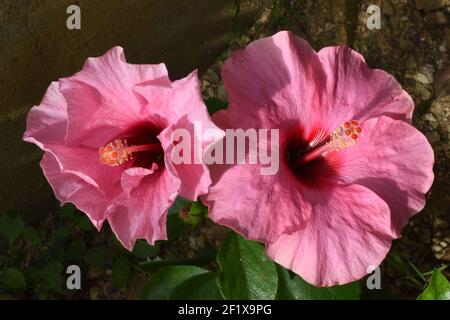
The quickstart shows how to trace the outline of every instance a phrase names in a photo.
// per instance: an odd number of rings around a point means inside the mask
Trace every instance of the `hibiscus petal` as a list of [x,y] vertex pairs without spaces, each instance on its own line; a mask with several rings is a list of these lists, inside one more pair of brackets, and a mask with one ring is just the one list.
[[[202,134],[209,129],[214,130],[218,130],[217,126],[212,122],[207,110],[206,106],[203,101],[197,70],[195,70],[186,77],[172,83],[172,87],[170,99],[170,104],[174,113],[178,115],[178,120],[181,119],[181,115],[186,115],[190,123],[199,123],[202,127]],[[215,139],[209,140],[203,140],[204,146],[207,146],[215,142]]]
[[124,247],[131,251],[137,239],[146,239],[149,244],[153,245],[156,240],[166,240],[166,219],[168,210],[173,203],[179,191],[180,185],[179,179],[171,175],[169,171],[162,168],[158,169],[154,166],[152,170],[141,168],[131,168],[125,171],[122,177],[122,185],[127,194],[126,198],[122,197],[121,201],[116,204],[114,208],[110,208],[111,214],[107,217],[113,231]]
[[68,103],[68,117],[69,115],[66,141],[73,144],[80,143],[90,146],[98,146],[105,143],[119,130],[125,129],[127,126],[140,120],[143,101],[134,93],[133,89],[137,84],[147,81],[162,78],[168,80],[167,71],[164,64],[156,65],[133,65],[126,63],[122,47],[115,47],[99,58],[88,58],[82,70],[71,77],[60,80],[60,89]]
[[[82,71],[52,84],[39,107],[33,108],[28,119],[28,130],[24,136],[25,140],[36,144],[46,152],[42,162],[42,168],[60,202],[72,202],[89,216],[99,230],[107,216],[119,239],[130,251],[137,238],[145,238],[149,243],[166,238],[165,226],[167,211],[180,191],[179,170],[172,165],[168,145],[172,141],[165,141],[163,135],[158,136],[164,149],[164,163],[145,163],[149,159],[157,161],[151,157],[143,157],[141,162],[138,156],[117,166],[102,165],[99,160],[99,147],[103,147],[113,139],[135,139],[133,152],[139,152],[139,145],[148,143],[136,141],[153,139],[149,135],[174,126],[177,119],[191,117],[195,120],[205,121],[205,128],[215,127],[209,118],[201,97],[198,78],[195,72],[187,81],[182,81],[172,86],[164,64],[156,65],[133,65],[126,63],[122,48],[116,47],[101,57],[88,59]],[[197,197],[198,193],[206,193],[210,182],[207,167],[203,165],[186,176],[190,180],[185,188],[193,187],[192,196]],[[141,85],[149,85],[157,91],[153,99],[146,99],[133,89]],[[172,123],[163,114],[173,107],[177,117],[171,117]],[[192,121],[184,125],[192,128]],[[152,165],[151,169],[147,169],[147,165]]]
[[45,150],[46,152],[41,163],[44,174],[52,187],[56,196],[62,203],[71,202],[82,211],[86,213],[94,225],[100,230],[101,227],[108,214],[108,205],[114,202],[122,191],[120,183],[120,176],[123,170],[130,166],[129,163],[116,167],[111,167],[100,164],[96,150],[92,150],[85,148],[76,148],[59,145],[49,145]]
[[271,37],[260,39],[253,42],[244,49],[236,51],[226,62],[222,69],[222,77],[226,88],[229,94],[229,106],[228,111],[232,121],[237,120],[242,128],[255,127],[275,127],[282,124],[287,120],[298,119],[306,123],[309,118],[309,110],[315,105],[320,103],[325,76],[322,71],[319,59],[316,53],[306,41],[286,31],[282,31]]
[[169,120],[176,118],[180,114],[175,114],[172,108],[168,108],[171,91],[171,81],[167,82],[163,80],[158,81],[147,81],[136,85],[133,89],[137,96],[145,101],[141,109],[141,114],[156,114]]
[[[257,40],[248,45],[245,49],[236,51],[225,63],[222,72],[225,86],[229,94],[229,117],[233,122],[238,121],[242,128],[248,128],[253,126],[266,127],[282,126],[286,121],[294,121],[307,128],[319,123],[321,128],[330,132],[346,121],[351,119],[364,120],[383,115],[410,122],[414,105],[412,99],[401,87],[394,77],[379,69],[370,69],[360,54],[347,47],[340,46],[324,48],[317,53],[302,39],[285,30],[273,36]],[[242,120],[241,113],[245,112],[246,116]]]
[[261,166],[250,164],[242,164],[238,165],[214,165],[210,166],[211,177],[214,183],[211,187],[209,193],[200,199],[208,206],[210,218],[215,222],[229,227],[250,239],[268,243],[275,241],[282,233],[291,232],[303,226],[311,212],[311,205],[304,199],[299,183],[291,177],[290,169],[281,164],[279,171],[276,175],[261,175]]
[[[190,200],[195,201],[199,195],[206,194],[211,184],[211,181],[208,167],[203,162],[195,164],[194,153],[199,151],[198,158],[200,162],[202,159],[201,148],[202,146],[200,140],[194,136],[194,131],[193,126],[186,117],[173,126],[176,128],[169,127],[162,131],[159,138],[162,143],[163,148],[165,148],[166,168],[171,171],[171,173],[179,178],[182,182],[180,189],[180,196]],[[173,145],[172,138],[173,132],[178,128],[182,128],[188,130],[193,138],[191,142],[190,159],[189,163],[176,164],[172,162],[173,158]],[[201,150],[195,150],[196,147]]]
[[61,171],[60,165],[56,158],[50,152],[45,153],[41,162],[41,167],[47,179],[53,190],[56,197],[61,203],[62,206],[66,203],[73,203],[80,210],[86,213],[96,228],[100,230],[103,223],[106,218],[106,201],[101,191],[78,176],[72,173],[66,173]]
[[267,245],[267,254],[278,263],[300,275],[306,281],[316,286],[329,286],[345,284],[361,278],[369,272],[371,268],[379,265],[390,249],[391,241],[389,219],[389,208],[386,203],[373,192],[365,187],[357,185],[351,185],[344,187],[337,187],[329,197],[317,198],[312,207],[311,217],[307,225],[302,229],[291,234],[283,234],[275,243]]
[[[135,91],[137,92],[148,101],[147,107],[149,112],[156,112],[166,118],[173,124],[171,128],[165,131],[160,134],[160,141],[163,137],[168,142],[166,146],[163,142],[163,147],[168,148],[166,153],[171,154],[172,150],[172,135],[175,129],[184,129],[188,130],[191,136],[191,163],[186,163],[173,165],[174,173],[183,181],[180,191],[180,195],[185,198],[192,200],[196,200],[199,195],[207,193],[211,181],[209,175],[208,167],[203,163],[194,163],[194,152],[200,152],[197,157],[200,161],[203,155],[200,151],[204,151],[212,144],[224,136],[224,132],[217,127],[212,121],[208,113],[201,94],[199,81],[197,71],[194,71],[185,78],[173,82],[170,87],[153,83],[144,83],[135,87]],[[205,135],[208,131],[216,133]],[[170,104],[170,108],[165,107]]]
[[27,118],[27,129],[23,137],[26,142],[34,143],[42,149],[49,144],[60,144],[64,143],[66,133],[67,119],[67,105],[65,100],[59,90],[59,82],[52,82],[47,90],[41,103],[39,106],[34,106],[30,111]]
[[[160,78],[168,80],[168,71],[163,63],[156,65],[135,65],[127,63],[124,55],[123,48],[119,47],[114,47],[107,52],[102,56],[94,58],[88,58],[82,70],[73,76],[77,80],[83,82],[96,88],[106,97],[115,103],[116,107],[120,108],[130,103],[134,98],[133,87],[138,84],[143,82]],[[134,111],[138,112],[139,108]]]
[[392,227],[392,234],[396,237],[400,236],[401,229],[408,221],[411,216],[422,210],[425,204],[425,194],[431,187],[434,177],[433,173],[434,155],[432,148],[423,134],[412,126],[400,120],[394,120],[385,116],[366,121],[362,125],[362,132],[355,145],[340,152],[343,159],[342,163],[344,164],[340,173],[344,182],[349,183],[358,183],[372,190],[388,203],[391,211]]
[[106,197],[113,198],[119,190],[118,191],[121,173],[132,164],[128,162],[120,166],[112,167],[101,164],[99,160],[98,151],[93,149],[69,147],[61,145],[51,145],[46,151],[53,154],[60,167],[61,172],[73,174],[77,176],[94,187],[98,188]]
[[[212,122],[202,97],[197,71],[194,71],[185,78],[175,81],[169,85],[159,82],[146,82],[135,86],[134,91],[140,95],[148,102],[147,111],[152,113],[156,113],[167,119],[172,123],[176,123],[184,117],[188,119],[191,124],[197,122],[201,123],[203,131],[210,129],[218,130],[217,126]],[[207,145],[215,141],[215,139],[202,141]],[[170,104],[170,108],[166,107]]]
[[[182,118],[174,125],[174,129],[181,128],[185,128],[191,133],[192,141],[192,153],[199,152],[197,158],[202,159],[204,153],[210,146],[223,137],[226,133],[221,130],[212,122],[202,98],[197,71],[194,71],[187,77],[174,82],[171,98],[171,105],[174,111],[180,113],[184,110],[187,118]],[[206,194],[211,184],[208,167],[203,163],[198,163],[174,165],[178,175],[183,182],[181,186],[180,195],[188,199],[196,200],[199,195]],[[208,131],[214,134],[205,135]],[[201,150],[197,150],[200,146]],[[193,155],[192,160],[195,160]]]
[[345,46],[323,48],[318,53],[324,71],[327,76],[326,81],[323,85],[324,89],[322,104],[316,110],[316,114],[330,131],[340,126],[343,122],[353,119],[362,121],[379,116],[384,115],[410,123],[414,106],[412,99],[393,76],[380,69],[370,69],[361,54]]

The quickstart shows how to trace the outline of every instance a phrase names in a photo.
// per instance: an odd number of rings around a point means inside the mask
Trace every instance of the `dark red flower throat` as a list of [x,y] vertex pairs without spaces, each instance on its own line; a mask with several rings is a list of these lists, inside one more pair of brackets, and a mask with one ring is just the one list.
[[336,183],[342,161],[338,151],[354,144],[356,140],[361,132],[361,128],[356,120],[346,122],[331,133],[321,129],[314,130],[306,136],[304,128],[298,126],[291,129],[287,137],[284,153],[287,163],[295,177],[303,184],[309,187],[316,189],[333,186]]
[[160,142],[157,137],[161,130],[159,127],[153,124],[145,123],[134,126],[121,135],[104,146],[99,148],[100,163],[111,166],[118,166],[130,160],[133,160],[133,167],[142,167],[149,168],[153,162],[154,163],[163,164],[163,150]]

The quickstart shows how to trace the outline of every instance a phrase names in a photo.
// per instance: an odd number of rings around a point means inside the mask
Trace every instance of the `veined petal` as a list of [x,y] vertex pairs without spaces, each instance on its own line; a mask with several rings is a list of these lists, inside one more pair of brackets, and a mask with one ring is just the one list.
[[215,222],[229,227],[250,239],[268,243],[275,241],[282,233],[291,232],[304,226],[311,213],[311,206],[305,198],[298,182],[290,178],[291,172],[282,163],[277,174],[273,175],[261,175],[261,166],[250,164],[241,164],[237,165],[214,165],[210,166],[211,177],[214,182],[210,189],[209,193],[200,199],[208,206],[210,218]]
[[67,118],[67,105],[65,100],[59,89],[59,82],[52,82],[46,92],[40,105],[38,106],[34,106],[30,111],[27,118],[27,129],[23,137],[26,142],[34,143],[42,149],[46,147],[49,144],[63,144],[66,136]]
[[338,187],[330,194],[317,199],[312,205],[312,211],[311,216],[306,226],[293,233],[282,235],[275,243],[267,245],[267,254],[276,262],[300,275],[303,279],[312,284],[320,287],[346,284],[361,278],[381,263],[390,249],[392,238],[390,231],[389,214],[390,214],[388,205],[372,191],[360,185],[351,185],[343,187]]
[[326,81],[323,85],[323,98],[321,106],[317,108],[315,114],[324,125],[332,131],[344,122],[353,119],[363,121],[383,115],[410,123],[414,106],[412,99],[393,76],[382,70],[369,68],[362,55],[345,46],[325,47],[317,54],[321,62],[321,67],[326,75]]
[[322,70],[318,56],[305,40],[295,36],[291,32],[282,31],[273,36],[254,41],[244,49],[236,51],[225,63],[222,70],[222,75],[225,87],[229,94],[229,107],[227,111],[230,121],[236,121],[240,128],[256,127],[261,128],[269,128],[282,125],[286,121],[295,120],[308,123],[310,115],[310,110],[321,103],[321,97],[323,93],[323,84],[325,80],[325,75]]
[[164,64],[156,65],[133,65],[126,63],[122,47],[114,47],[102,56],[95,58],[88,58],[82,70],[71,77],[60,79],[60,89],[68,105],[68,127],[66,141],[72,144],[81,144],[98,147],[116,133],[125,128],[134,122],[138,122],[141,118],[141,111],[144,101],[132,90],[136,85],[143,82],[158,79],[168,80],[167,71]]
[[156,240],[166,240],[166,221],[168,209],[171,207],[179,191],[180,185],[180,181],[166,170],[154,168],[154,170],[143,170],[140,168],[131,168],[124,172],[122,179],[122,184],[128,191],[128,195],[116,204],[108,218],[110,224],[112,229],[123,246],[131,251],[137,239],[146,239],[149,244],[153,245]]
[[404,121],[394,120],[385,116],[366,121],[362,125],[362,134],[355,145],[340,152],[343,159],[343,165],[340,173],[342,181],[346,183],[357,183],[370,189],[390,205],[392,235],[399,238],[402,228],[414,214],[422,210],[425,204],[425,194],[431,187],[434,177],[433,171],[434,155],[432,148],[422,133]]
[[[184,129],[188,131],[190,135],[191,154],[190,163],[172,164],[173,174],[177,175],[183,182],[181,185],[180,194],[183,197],[192,200],[196,200],[199,195],[206,194],[211,183],[208,168],[202,161],[204,151],[210,146],[224,136],[224,132],[217,127],[212,121],[208,113],[201,94],[197,71],[194,71],[185,78],[173,82],[171,86],[160,85],[152,83],[144,83],[136,87],[135,91],[148,101],[147,108],[149,112],[155,112],[167,118],[172,125],[161,132],[160,137],[163,147],[167,149],[166,154],[171,155],[173,148],[172,134],[179,129]],[[198,152],[197,157],[194,157],[194,152]],[[197,158],[200,163],[195,163]],[[165,162],[171,162],[171,159]],[[166,107],[168,104],[171,108]]]
[[107,200],[99,189],[78,176],[72,173],[63,172],[55,156],[48,152],[45,153],[41,162],[41,166],[46,177],[53,190],[56,197],[61,203],[61,205],[68,203],[74,203],[78,209],[86,213],[89,218],[99,231],[107,215],[106,205],[107,207]]

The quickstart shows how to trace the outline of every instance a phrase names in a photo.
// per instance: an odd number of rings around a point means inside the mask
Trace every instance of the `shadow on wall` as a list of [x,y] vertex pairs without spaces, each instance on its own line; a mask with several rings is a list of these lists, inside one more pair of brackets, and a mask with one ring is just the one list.
[[[0,175],[0,211],[21,210],[29,221],[39,218],[38,212],[43,212],[54,204],[52,193],[38,166],[42,153],[33,145],[22,142],[21,138],[25,127],[26,114],[33,105],[39,104],[50,82],[72,74],[81,69],[87,57],[101,55],[115,45],[123,46],[128,61],[132,63],[166,63],[172,80],[184,76],[196,68],[203,70],[225,49],[232,35],[232,12],[234,0],[126,0],[91,1],[87,0],[31,0],[3,0],[0,5],[0,123],[2,130],[0,141],[3,151],[0,156],[2,167]],[[266,4],[265,0],[241,0],[240,23],[249,24]],[[68,30],[66,26],[67,6],[77,4],[81,9],[81,30]]]

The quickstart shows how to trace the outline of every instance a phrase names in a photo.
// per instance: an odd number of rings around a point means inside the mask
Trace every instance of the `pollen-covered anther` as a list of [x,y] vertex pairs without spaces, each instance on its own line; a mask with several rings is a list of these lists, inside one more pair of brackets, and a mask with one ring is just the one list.
[[132,154],[127,145],[126,140],[119,139],[115,139],[107,144],[106,146],[99,148],[100,163],[111,166],[116,166],[120,165],[129,160],[132,159]]
[[331,133],[330,139],[327,144],[329,148],[335,151],[338,151],[343,149],[354,144],[362,130],[357,120],[352,120],[346,122]]
[[306,153],[301,156],[297,159],[297,165],[302,165],[302,164],[313,160],[321,156],[325,156],[330,152],[339,151],[354,144],[359,136],[362,130],[360,126],[359,127],[359,122],[355,120],[351,120],[346,122],[336,129],[331,133],[328,141],[318,146],[312,148]]

